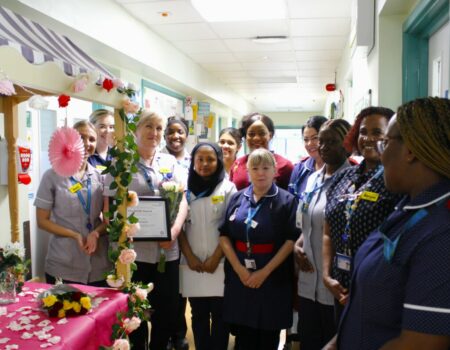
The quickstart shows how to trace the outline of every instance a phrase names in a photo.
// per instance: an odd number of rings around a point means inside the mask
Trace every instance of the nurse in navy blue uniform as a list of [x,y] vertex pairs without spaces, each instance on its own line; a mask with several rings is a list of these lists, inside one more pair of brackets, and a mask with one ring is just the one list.
[[[371,234],[356,255],[349,300],[338,331],[338,349],[370,349],[446,350],[450,348],[450,134],[450,101],[442,98],[426,98],[409,102],[398,109],[397,116],[390,121],[386,139],[379,142],[385,173],[384,178],[388,189],[393,192],[406,194],[395,210],[380,227]],[[330,344],[329,349],[337,348]]]
[[292,323],[292,298],[293,270],[292,252],[294,244],[301,232],[296,227],[295,220],[297,204],[295,197],[273,183],[276,171],[275,159],[267,149],[257,149],[250,154],[247,164],[251,185],[232,196],[228,206],[224,223],[219,229],[221,235],[220,243],[227,260],[225,265],[224,320],[230,324],[239,349],[251,350],[278,349],[280,330],[290,328]]

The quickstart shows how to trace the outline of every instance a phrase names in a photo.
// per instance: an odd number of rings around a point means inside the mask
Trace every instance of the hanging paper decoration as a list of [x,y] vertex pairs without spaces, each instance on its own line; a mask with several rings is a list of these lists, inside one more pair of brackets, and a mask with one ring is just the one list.
[[49,144],[49,158],[53,169],[59,176],[68,177],[74,175],[80,168],[84,160],[85,152],[84,145],[79,133],[75,129],[64,127],[56,130],[53,134]]
[[114,84],[112,80],[107,78],[106,77],[103,81],[102,86],[109,94],[110,90],[114,87]]
[[89,80],[87,75],[85,74],[81,75],[73,82],[72,88],[73,92],[77,93],[81,92],[86,89],[87,85]]
[[47,109],[49,104],[49,103],[43,96],[39,95],[33,95],[28,99],[28,103],[29,107],[34,109],[39,110]]
[[15,95],[16,93],[13,83],[8,79],[6,78],[2,78],[4,79],[0,79],[0,94],[3,95],[8,96]]
[[59,107],[62,108],[67,107],[71,98],[70,97],[70,96],[62,94],[58,98]]

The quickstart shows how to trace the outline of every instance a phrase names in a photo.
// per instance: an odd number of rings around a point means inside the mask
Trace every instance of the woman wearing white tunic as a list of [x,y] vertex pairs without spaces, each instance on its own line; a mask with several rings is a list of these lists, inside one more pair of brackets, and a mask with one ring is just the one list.
[[196,350],[226,350],[228,343],[228,329],[222,319],[222,311],[224,284],[223,254],[219,244],[219,233],[218,228],[224,218],[227,205],[232,194],[236,192],[235,185],[226,179],[223,163],[222,152],[218,145],[206,142],[197,144],[192,151],[192,162],[189,171],[187,197],[190,209],[185,228],[185,234],[180,235],[180,242],[183,255],[181,260],[180,279],[180,290],[184,297],[189,297],[192,313],[192,326]]

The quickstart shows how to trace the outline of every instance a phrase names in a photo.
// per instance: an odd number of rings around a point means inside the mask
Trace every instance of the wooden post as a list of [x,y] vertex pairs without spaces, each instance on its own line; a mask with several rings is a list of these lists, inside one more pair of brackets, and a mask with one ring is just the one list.
[[13,97],[3,97],[3,103],[5,131],[5,137],[7,142],[8,158],[8,191],[11,228],[11,242],[17,242],[20,240],[19,231],[19,216],[18,209],[19,205],[18,200],[18,177],[16,160],[17,154],[18,121],[18,100]]
[[[126,128],[124,122],[121,118],[118,109],[115,109],[114,115],[115,119],[115,133],[116,141],[122,140],[126,135]],[[126,284],[130,284],[131,276],[130,268],[129,264],[123,264],[119,261],[117,261],[116,270],[116,274],[118,278],[123,277]],[[121,205],[119,206],[118,211],[126,220],[127,216],[127,198],[124,198]],[[127,240],[126,232],[123,230],[119,239],[119,245]],[[118,193],[122,192],[127,189],[123,189],[119,184]],[[122,152],[123,148],[120,142],[118,142],[119,148]],[[120,183],[120,179],[117,179],[117,183]]]

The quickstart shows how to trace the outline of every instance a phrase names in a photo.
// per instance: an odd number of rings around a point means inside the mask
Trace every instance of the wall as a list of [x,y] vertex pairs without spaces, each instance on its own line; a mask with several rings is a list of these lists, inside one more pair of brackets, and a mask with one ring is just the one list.
[[[371,105],[379,105],[395,109],[402,103],[402,26],[405,19],[412,11],[418,2],[417,0],[411,0],[399,2],[398,0],[384,0],[376,2],[375,19],[375,39],[373,48],[369,48],[367,54],[357,51],[353,53],[349,44],[344,52],[337,70],[337,88],[343,92],[344,98],[344,110],[343,115],[345,119],[352,121],[361,108],[369,104],[368,90],[371,89]],[[339,94],[329,94],[323,114],[329,117],[330,103],[339,101]]]
[[439,89],[439,93],[435,96],[444,97],[449,88],[449,69],[450,65],[449,60],[450,25],[447,21],[447,24],[442,27],[434,34],[430,37],[429,44],[429,59],[428,82],[429,80],[428,91],[431,96],[433,89],[432,90],[433,75],[433,60],[439,57],[441,60],[441,83]]
[[280,126],[295,126],[299,127],[303,126],[307,119],[312,116],[317,115],[322,115],[322,112],[316,112],[261,112],[271,118],[275,122],[275,127]]

